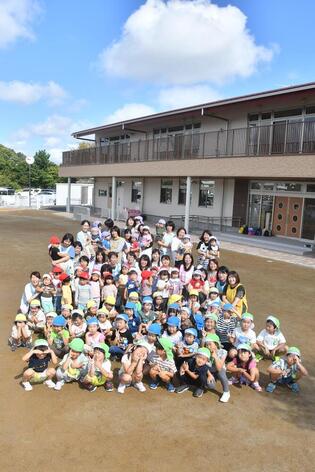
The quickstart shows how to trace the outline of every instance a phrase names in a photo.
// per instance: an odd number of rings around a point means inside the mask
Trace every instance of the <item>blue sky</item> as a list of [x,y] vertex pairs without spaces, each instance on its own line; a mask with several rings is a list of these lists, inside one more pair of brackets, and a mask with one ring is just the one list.
[[0,0],[0,143],[30,155],[40,149],[46,148],[56,162],[60,162],[61,152],[75,145],[70,135],[73,131],[108,122],[168,109],[294,84],[314,81],[315,74],[313,23],[315,4],[307,0],[257,0],[235,1],[133,0],[52,0]]

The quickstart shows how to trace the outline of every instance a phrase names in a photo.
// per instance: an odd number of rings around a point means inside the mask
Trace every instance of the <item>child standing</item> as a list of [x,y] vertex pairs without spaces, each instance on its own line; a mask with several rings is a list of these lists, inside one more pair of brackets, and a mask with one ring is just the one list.
[[56,365],[58,361],[53,350],[49,348],[47,340],[41,339],[37,339],[34,344],[34,347],[21,359],[25,362],[28,362],[28,368],[23,372],[22,381],[23,388],[27,391],[31,391],[33,388],[31,383],[44,383],[49,388],[54,388],[55,384],[52,380],[56,372],[54,367],[47,367],[52,360],[53,365]]
[[77,307],[78,308],[84,311],[86,311],[87,305],[88,300],[91,299],[91,292],[89,282],[89,276],[88,272],[81,272],[79,276],[79,282],[76,288],[75,293],[75,303]]
[[98,309],[100,307],[101,293],[101,288],[102,288],[101,284],[100,275],[100,271],[96,269],[93,269],[90,280],[91,297],[97,304]]
[[65,273],[62,273],[59,277],[59,279],[62,285],[61,286],[61,306],[64,305],[73,305],[72,294],[71,279],[69,275]]
[[44,274],[42,278],[42,282],[39,287],[38,292],[39,290],[40,294],[41,305],[45,314],[49,312],[54,310],[53,302],[53,298],[56,292],[54,285],[53,285],[51,276],[48,274]]
[[209,349],[211,356],[208,364],[210,367],[210,372],[212,376],[208,375],[208,389],[215,389],[216,381],[218,378],[222,386],[223,393],[220,398],[220,402],[226,403],[229,401],[230,397],[229,383],[226,375],[225,362],[227,355],[227,351],[222,349],[219,337],[215,334],[212,333],[207,335],[205,339],[205,346]]

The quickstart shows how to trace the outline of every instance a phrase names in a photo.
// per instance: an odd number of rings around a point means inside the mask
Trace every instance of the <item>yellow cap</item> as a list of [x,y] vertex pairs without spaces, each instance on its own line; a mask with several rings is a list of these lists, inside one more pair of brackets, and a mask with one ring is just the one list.
[[128,298],[139,298],[139,294],[136,292],[132,292],[130,293]]
[[168,305],[170,305],[174,303],[176,303],[182,300],[182,296],[177,294],[175,294],[170,296],[168,301]]
[[189,296],[193,296],[194,295],[198,297],[199,296],[199,292],[196,290],[194,289],[189,292]]
[[87,302],[87,309],[89,309],[93,307],[97,307],[97,302],[93,299],[89,299]]
[[74,310],[73,309],[73,306],[70,304],[63,304],[61,308],[63,309],[61,310],[66,309],[70,311]]
[[33,299],[32,301],[31,299],[30,306],[39,306],[41,305],[39,300],[37,299]]
[[15,320],[17,322],[26,322],[27,320],[26,316],[24,314],[20,313],[16,315]]
[[116,302],[116,300],[114,296],[109,295],[105,298],[104,303],[106,303],[114,306]]

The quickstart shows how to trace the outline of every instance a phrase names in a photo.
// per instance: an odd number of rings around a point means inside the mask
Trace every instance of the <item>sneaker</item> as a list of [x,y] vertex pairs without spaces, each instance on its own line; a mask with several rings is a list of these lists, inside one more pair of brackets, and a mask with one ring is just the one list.
[[169,393],[173,393],[175,392],[175,388],[173,384],[172,383],[168,383],[167,386],[167,390]]
[[230,392],[224,392],[220,398],[219,401],[225,403],[227,403],[229,401],[230,397]]
[[257,391],[260,392],[262,391],[262,387],[260,386],[258,382],[253,382],[251,385],[252,388]]
[[16,344],[12,344],[10,347],[12,352],[16,351],[16,350],[18,346]]
[[229,382],[228,380],[229,385],[233,385],[241,383],[240,382],[238,378],[232,376],[229,380]]
[[29,391],[33,390],[33,388],[31,384],[29,383],[31,382],[22,382],[23,388],[24,386],[25,391]]
[[114,389],[113,383],[110,381],[106,381],[104,387],[106,392],[112,392]]
[[51,389],[51,388],[55,388],[56,384],[50,379],[46,380],[44,383],[47,387]]
[[117,387],[117,391],[119,394],[123,394],[125,393],[126,385],[123,384],[119,384],[118,389]]
[[136,382],[135,384],[134,382],[134,387],[140,392],[144,392],[146,391],[146,387],[144,386],[143,382]]
[[57,381],[54,387],[54,388],[56,391],[60,391],[64,385],[65,382],[62,379],[61,381]]
[[32,342],[27,342],[25,345],[26,348],[31,349],[32,349],[33,345],[32,346]]
[[300,389],[300,387],[298,383],[294,382],[295,383],[291,383],[287,384],[288,388],[289,388],[295,393],[299,393]]
[[199,398],[203,396],[204,390],[200,388],[198,388],[194,391],[193,395],[194,397]]
[[267,393],[273,393],[276,388],[276,383],[270,382],[266,387],[266,389],[265,389]]
[[151,382],[150,386],[149,384],[150,389],[153,389],[154,390],[158,388],[159,384],[159,382]]
[[175,392],[180,394],[185,392],[185,391],[189,390],[189,386],[187,385],[182,385],[178,387],[175,390]]
[[255,355],[255,359],[257,363],[262,360],[264,359],[262,358],[264,358],[262,354],[258,353]]
[[97,388],[98,387],[91,385],[93,384],[87,384],[86,386],[85,384],[85,389],[89,391],[90,393],[94,392]]

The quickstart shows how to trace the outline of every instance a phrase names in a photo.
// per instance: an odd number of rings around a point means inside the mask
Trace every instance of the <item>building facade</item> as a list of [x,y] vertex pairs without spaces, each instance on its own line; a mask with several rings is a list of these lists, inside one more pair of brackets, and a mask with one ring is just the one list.
[[215,224],[237,228],[242,224],[269,230],[276,235],[313,240],[315,232],[315,83],[311,83],[243,96],[176,110],[79,131],[73,134],[74,138],[92,141],[90,148],[64,152],[59,175],[63,177],[93,177],[95,181],[93,203],[95,211],[101,216],[125,217],[128,211],[139,211],[153,220],[160,216],[185,217],[185,223],[194,218],[207,219]]

